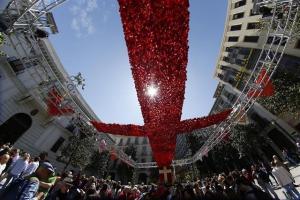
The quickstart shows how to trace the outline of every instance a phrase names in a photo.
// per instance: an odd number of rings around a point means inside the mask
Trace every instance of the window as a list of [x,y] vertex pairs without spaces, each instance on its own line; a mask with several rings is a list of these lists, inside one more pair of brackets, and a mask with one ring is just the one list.
[[259,36],[245,36],[244,41],[245,42],[255,43],[258,42]]
[[235,61],[236,64],[241,66],[245,65],[245,61],[240,59],[236,59],[236,63]]
[[220,68],[220,69],[224,71],[229,70],[230,70],[230,67],[229,66],[225,66],[221,65]]
[[239,50],[239,54],[244,55],[249,55],[250,53],[250,49],[248,48],[240,48]]
[[237,36],[230,36],[232,37],[228,37],[228,42],[237,42],[239,37]]
[[230,31],[234,31],[241,30],[242,25],[233,25],[232,27],[231,25]]
[[146,156],[145,155],[147,154],[147,150],[146,146],[143,146],[142,149],[142,155]]
[[143,144],[147,144],[147,138],[145,136],[143,139]]
[[20,59],[8,59],[8,61],[12,68],[15,73],[19,73],[25,70],[25,68]]
[[231,47],[226,47],[225,51],[228,52],[232,52],[233,50],[233,48]]
[[224,61],[229,63],[230,61],[228,57],[224,56],[223,58],[223,62]]
[[295,46],[296,49],[300,49],[300,39],[298,39]]
[[232,19],[234,20],[239,19],[244,17],[244,12],[240,12],[242,13],[238,13],[234,14]]
[[286,44],[287,38],[283,38],[281,42],[282,43],[280,43],[280,39],[282,38],[278,37],[275,36],[274,43],[273,40],[274,37],[273,36],[269,36],[267,40],[267,44],[271,44],[273,42],[274,45],[279,45],[279,42],[280,44],[281,46],[282,44],[282,46]]
[[259,13],[255,12],[251,9],[250,12],[249,16],[252,16],[259,15]]
[[131,137],[130,139],[129,137],[126,144],[129,145],[131,141]]
[[234,4],[234,8],[236,8],[246,5],[246,0],[242,0],[242,1],[237,2]]
[[51,150],[52,152],[56,153],[60,147],[61,147],[65,140],[63,137],[60,137],[55,143],[52,147]]
[[135,140],[135,144],[138,145],[139,144],[138,137],[136,137]]
[[259,25],[259,23],[258,22],[254,22],[252,23],[248,23],[247,28],[248,29],[258,29]]
[[121,138],[119,142],[119,145],[122,146],[123,144],[123,138]]

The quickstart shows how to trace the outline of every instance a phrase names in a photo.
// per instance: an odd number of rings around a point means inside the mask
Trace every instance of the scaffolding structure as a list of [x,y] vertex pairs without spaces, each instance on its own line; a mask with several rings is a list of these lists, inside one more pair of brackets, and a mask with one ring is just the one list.
[[[28,91],[33,97],[44,102],[48,99],[49,92],[54,86],[65,101],[64,105],[71,106],[74,110],[75,124],[80,129],[84,129],[84,133],[97,134],[96,130],[89,122],[92,118],[81,107],[78,103],[76,96],[78,92],[75,85],[70,77],[63,77],[61,73],[56,69],[48,56],[43,43],[43,37],[48,37],[47,29],[54,34],[58,32],[51,10],[65,2],[67,0],[11,0],[8,4],[6,8],[0,16],[0,31],[5,33],[6,40],[14,50],[23,66],[33,66],[24,70],[28,73],[36,83],[34,87],[26,88],[23,84],[19,84],[23,89]],[[218,144],[222,141],[222,140],[238,122],[248,111],[255,102],[258,97],[253,94],[262,92],[263,81],[259,82],[258,76],[263,68],[266,69],[266,73],[262,79],[265,83],[266,78],[270,79],[276,70],[285,50],[290,38],[294,37],[293,29],[299,13],[299,0],[263,0],[258,2],[260,7],[267,4],[272,5],[273,13],[270,17],[264,45],[261,50],[260,56],[251,73],[248,80],[233,106],[233,110],[228,119],[217,126],[215,130],[201,148],[193,155],[187,158],[173,161],[172,166],[181,166],[193,163],[200,159]],[[137,168],[154,168],[158,166],[154,162],[137,163],[129,156],[122,151],[112,142],[107,142],[107,150],[114,152],[119,159],[131,166]],[[100,137],[107,141],[112,139],[106,134],[101,132]],[[267,42],[270,35],[273,38],[271,42]]]

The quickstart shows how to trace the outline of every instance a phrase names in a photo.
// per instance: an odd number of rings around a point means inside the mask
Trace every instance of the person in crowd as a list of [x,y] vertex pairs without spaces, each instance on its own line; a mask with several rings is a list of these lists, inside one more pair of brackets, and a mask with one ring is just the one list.
[[258,187],[253,187],[253,185],[250,185],[248,181],[242,176],[236,180],[236,186],[239,197],[239,199],[244,200],[271,200],[272,198],[264,192],[257,188]]
[[272,165],[273,169],[272,172],[280,186],[284,188],[287,193],[295,199],[300,200],[300,194],[293,184],[295,181],[290,172],[289,172],[282,166],[273,162],[272,161]]
[[44,184],[46,184],[48,179],[52,176],[54,170],[53,166],[49,163],[44,162],[40,165],[34,174],[25,178],[19,178],[12,182],[9,186],[4,189],[4,191],[1,191],[0,198],[1,199],[14,200],[12,199],[25,200],[38,200],[42,199],[45,195],[40,191],[40,187]]
[[20,158],[12,164],[9,168],[7,172],[6,180],[4,184],[3,183],[3,188],[7,187],[11,181],[15,180],[17,178],[25,171],[28,166],[29,158],[30,160],[30,155],[28,153],[24,153],[24,156]]
[[1,157],[0,155],[0,176],[6,167],[7,162],[9,161],[10,156],[7,152],[5,155],[4,153]]
[[41,160],[38,162],[50,162],[46,159],[48,159],[48,153],[46,152],[41,152],[39,156],[39,160]]
[[[4,171],[5,172],[7,171],[9,167],[15,163],[20,157],[20,151],[21,150],[17,149],[13,148],[15,149],[8,149],[9,155],[10,153],[10,158],[6,165],[6,167]],[[1,177],[2,179],[4,178],[2,177]]]
[[11,149],[9,148],[11,148],[10,145],[11,144],[5,144],[1,146],[0,151],[0,156],[5,155],[3,154],[8,154],[9,153]]
[[[29,155],[25,153],[23,157],[19,159],[11,166],[7,172],[7,177],[14,180],[0,191],[0,199],[20,199],[19,196],[25,199],[40,200],[136,200],[237,200],[264,200],[279,199],[271,186],[268,171],[265,164],[253,165],[250,172],[247,168],[240,170],[234,170],[227,173],[213,174],[203,179],[197,179],[193,182],[181,183],[177,183],[173,185],[161,184],[157,185],[153,184],[149,185],[142,183],[138,185],[128,182],[127,185],[123,185],[119,182],[112,180],[108,180],[92,176],[86,176],[83,172],[67,171],[59,175],[55,175],[55,170],[51,163],[47,160],[47,152],[42,152],[39,157],[34,158],[28,165]],[[279,185],[283,187],[292,198],[300,200],[300,195],[293,185],[294,180],[290,173],[285,169],[283,163],[274,155],[272,163],[273,168],[272,173]],[[0,166],[8,160],[12,152],[7,152],[7,154],[0,156]],[[27,168],[22,170],[21,163],[27,163]],[[258,182],[262,189],[256,186],[254,182]],[[42,158],[41,162],[38,158]]]
[[39,157],[34,157],[36,158],[31,158],[30,160],[30,164],[29,162],[28,166],[22,174],[22,177],[25,177],[30,175],[35,172],[39,165]]
[[132,194],[129,186],[125,186],[123,190],[121,191],[119,195],[118,200],[134,200],[134,198]]
[[291,154],[288,150],[284,148],[282,151],[282,153],[284,160],[288,162],[289,164],[293,165],[297,165],[297,162],[292,158]]
[[242,169],[242,176],[245,178],[246,182],[247,180],[249,185],[253,184],[254,180],[253,175],[253,170],[251,174],[248,170],[244,169]]
[[272,186],[273,184],[271,180],[270,177],[272,177],[272,178],[276,184],[277,185],[278,185],[277,181],[273,174],[272,173],[272,168],[270,164],[265,162],[260,162],[260,163],[262,167],[263,170],[264,168],[264,171],[268,174],[269,178],[269,182]]
[[254,173],[253,171],[254,176],[256,179],[259,185],[263,190],[265,192],[272,198],[279,200],[279,198],[270,184],[269,176],[268,175],[266,171],[262,166],[257,166],[259,167],[254,167]]
[[[58,177],[58,176],[55,175],[55,170],[51,163],[47,161],[43,161],[38,165],[42,167],[37,168],[48,172],[46,177],[38,177],[39,179],[39,187],[37,197],[40,200],[42,200],[46,198],[50,189],[54,186]],[[38,176],[37,172],[39,171],[37,169],[36,172],[30,175],[29,177],[34,177]]]

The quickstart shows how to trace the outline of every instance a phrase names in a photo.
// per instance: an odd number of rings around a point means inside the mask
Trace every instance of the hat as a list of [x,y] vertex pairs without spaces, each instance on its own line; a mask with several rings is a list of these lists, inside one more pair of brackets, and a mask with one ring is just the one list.
[[55,171],[55,170],[51,163],[47,162],[43,162],[39,164],[41,165],[40,166],[48,170],[49,170],[49,171],[54,173]]

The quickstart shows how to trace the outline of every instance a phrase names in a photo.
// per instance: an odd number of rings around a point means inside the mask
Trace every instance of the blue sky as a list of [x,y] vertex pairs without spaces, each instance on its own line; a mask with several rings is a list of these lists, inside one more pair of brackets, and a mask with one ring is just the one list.
[[[102,121],[109,123],[128,123],[143,124],[143,120],[140,109],[132,77],[119,13],[117,0],[72,0],[55,9],[54,14],[59,31],[59,34],[50,36],[50,38],[64,66],[70,75],[74,75],[81,71],[86,80],[86,88],[82,93],[87,102]],[[200,0],[190,0],[190,21],[189,44],[189,60],[187,69],[188,73],[182,119],[200,117],[208,114],[214,102],[213,95],[217,85],[217,81],[213,79],[213,75],[223,33],[227,5],[227,1],[213,0],[208,1]]]

